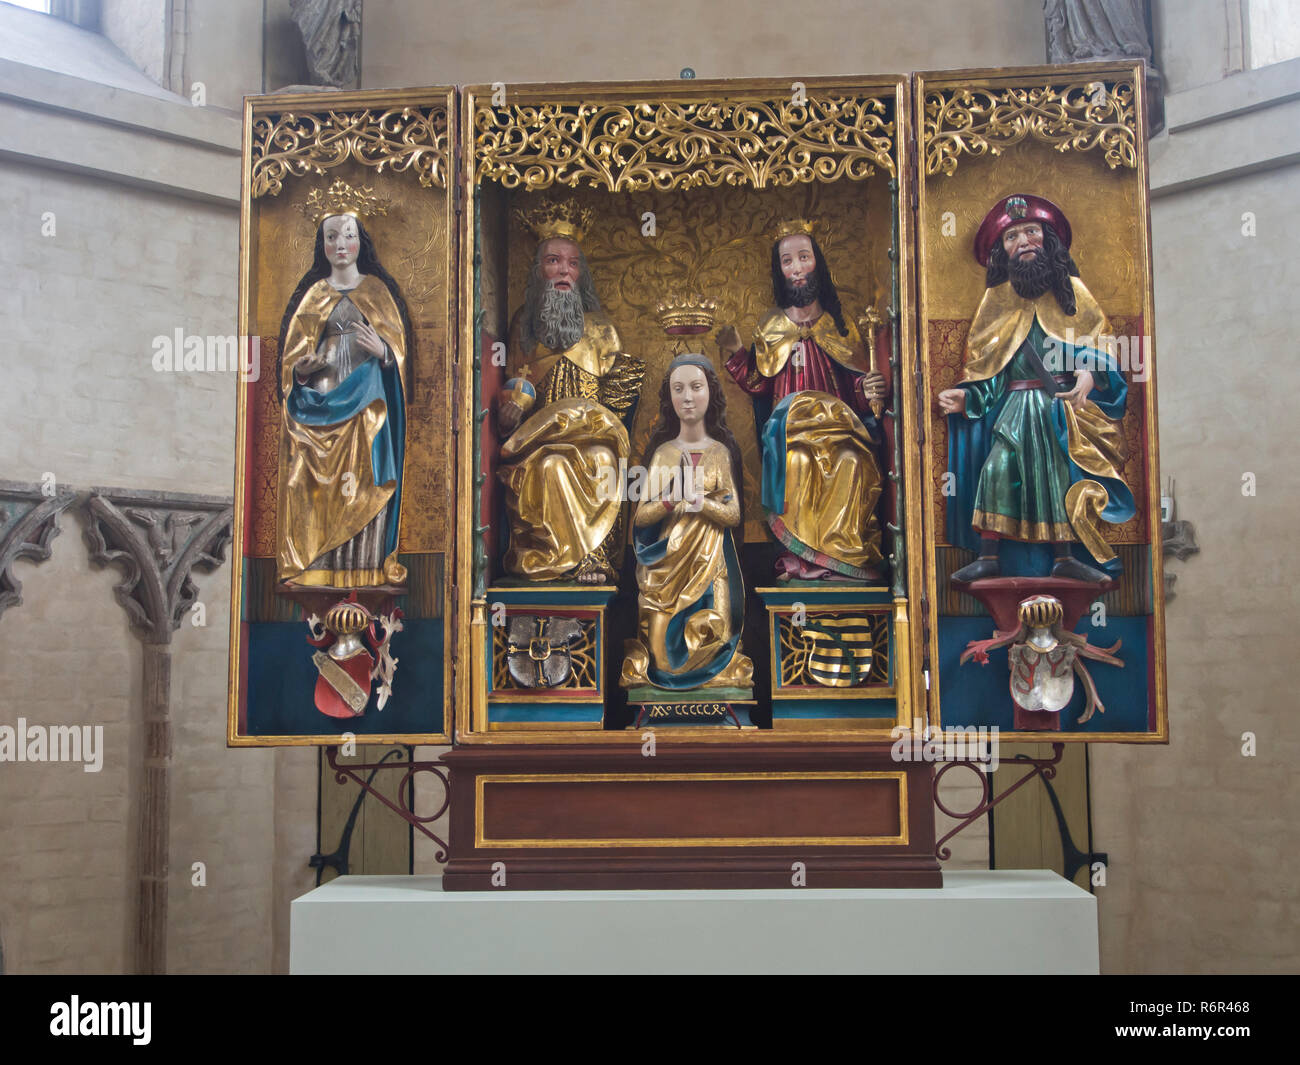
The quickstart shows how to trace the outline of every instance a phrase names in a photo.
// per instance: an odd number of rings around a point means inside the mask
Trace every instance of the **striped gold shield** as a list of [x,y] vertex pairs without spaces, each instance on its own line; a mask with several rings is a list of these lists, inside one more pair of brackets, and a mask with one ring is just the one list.
[[808,645],[808,672],[817,683],[830,687],[845,688],[865,683],[871,671],[874,644],[871,620],[866,616],[846,617],[817,616],[809,619],[801,630]]

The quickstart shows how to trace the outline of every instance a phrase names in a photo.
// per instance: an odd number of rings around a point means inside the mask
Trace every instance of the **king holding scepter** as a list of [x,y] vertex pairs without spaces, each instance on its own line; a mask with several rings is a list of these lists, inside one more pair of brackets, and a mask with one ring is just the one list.
[[753,398],[762,451],[762,499],[767,521],[782,550],[776,565],[778,579],[879,580],[882,561],[880,525],[875,512],[883,484],[874,449],[883,437],[871,405],[887,396],[885,377],[874,370],[856,325],[845,319],[826,259],[813,237],[813,224],[800,218],[780,225],[774,235],[771,268],[775,306],[760,319],[750,348],[743,347],[736,327],[727,325],[717,336],[728,373]]

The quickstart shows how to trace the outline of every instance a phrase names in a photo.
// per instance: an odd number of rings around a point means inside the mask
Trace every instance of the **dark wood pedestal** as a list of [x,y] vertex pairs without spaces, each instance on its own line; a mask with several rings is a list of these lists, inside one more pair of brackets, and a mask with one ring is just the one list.
[[451,778],[450,853],[442,881],[447,890],[554,889],[941,887],[943,879],[936,858],[931,764],[891,760],[889,745],[778,744],[673,746],[662,739],[648,758],[637,745],[573,745],[558,747],[460,745],[444,756]]

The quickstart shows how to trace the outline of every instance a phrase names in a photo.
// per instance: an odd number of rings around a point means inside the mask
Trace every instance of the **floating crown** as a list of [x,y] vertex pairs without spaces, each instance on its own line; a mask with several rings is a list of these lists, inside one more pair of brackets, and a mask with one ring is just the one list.
[[356,188],[341,180],[337,180],[325,190],[319,189],[313,190],[299,209],[318,226],[327,216],[348,215],[360,219],[370,216],[381,216],[388,212],[389,200],[376,195],[370,186]]
[[539,243],[552,238],[564,238],[577,243],[581,242],[594,217],[592,209],[578,206],[573,200],[556,201],[548,200],[531,209],[517,209],[516,218],[537,237]]
[[773,244],[788,236],[799,235],[813,236],[816,225],[814,222],[801,218],[795,218],[780,222],[771,232]]
[[717,308],[717,301],[699,294],[673,294],[667,296],[655,306],[655,314],[665,330],[671,334],[693,334],[707,332],[714,324]]
[[1041,628],[1060,624],[1063,620],[1063,608],[1059,600],[1052,596],[1036,595],[1021,601],[1018,610],[1019,618],[1024,625],[1033,628]]

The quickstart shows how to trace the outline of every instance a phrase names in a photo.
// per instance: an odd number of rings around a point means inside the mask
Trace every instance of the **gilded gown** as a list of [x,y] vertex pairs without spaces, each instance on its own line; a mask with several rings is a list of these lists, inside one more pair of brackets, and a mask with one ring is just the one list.
[[621,351],[618,334],[609,319],[597,310],[585,313],[583,336],[570,348],[558,352],[537,343],[526,353],[520,345],[518,315],[511,334],[512,372],[528,371],[536,383],[536,407],[502,446],[499,476],[503,484],[511,537],[504,568],[513,575],[543,581],[572,577],[586,567],[597,566],[616,572],[621,546],[619,522],[622,511],[620,463],[626,464],[631,449],[624,420],[636,400],[644,373],[644,362]]
[[[403,583],[407,570],[396,561],[405,430],[406,341],[400,311],[385,283],[367,274],[354,289],[342,292],[323,279],[310,286],[293,313],[285,337],[280,384],[284,405],[279,465],[277,568],[280,580],[300,585],[346,588]],[[368,321],[387,346],[382,359],[363,351],[349,330],[362,320]],[[303,378],[295,370],[301,359],[318,352],[326,356],[326,366]]]
[[[756,421],[760,421],[763,469],[762,498],[767,522],[778,542],[808,564],[848,577],[867,579],[870,570],[882,563],[881,533],[876,511],[883,484],[874,449],[881,435],[859,384],[867,366],[863,344],[855,327],[847,323],[848,336],[841,336],[831,315],[825,312],[809,327],[794,323],[781,308],[774,308],[759,322],[752,351],[742,349],[727,359],[726,368],[743,390],[756,398]],[[770,415],[762,419],[758,404],[772,403]]]
[[[667,689],[682,690],[700,687],[746,687],[752,684],[753,662],[738,649],[744,618],[743,581],[731,531],[741,523],[739,496],[734,483],[730,454],[723,444],[710,440],[694,449],[670,441],[656,449],[647,472],[648,497],[638,504],[634,519],[638,590],[638,640],[628,641],[621,684],[628,687],[649,683]],[[661,501],[675,483],[704,496],[699,509],[693,511],[682,501],[669,506]]]

